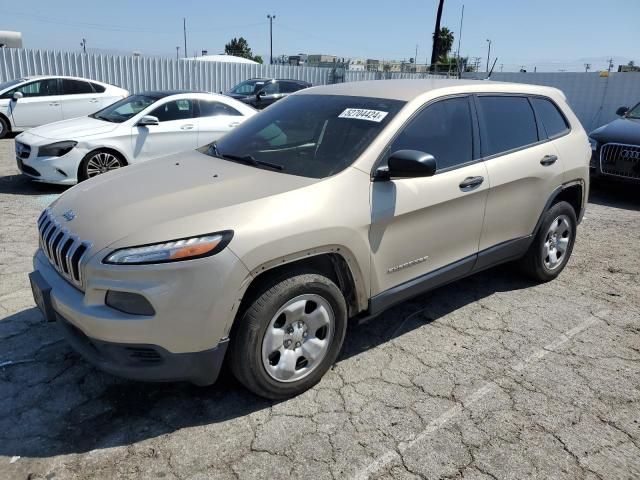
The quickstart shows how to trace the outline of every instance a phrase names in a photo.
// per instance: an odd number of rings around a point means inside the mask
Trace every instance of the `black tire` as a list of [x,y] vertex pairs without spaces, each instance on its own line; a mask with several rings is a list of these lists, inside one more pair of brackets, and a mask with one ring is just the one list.
[[11,129],[9,124],[1,115],[0,118],[0,139],[5,138],[11,131]]
[[[297,271],[271,279],[256,290],[236,321],[240,322],[234,328],[231,336],[229,350],[229,365],[234,375],[247,389],[260,396],[270,399],[284,399],[300,394],[315,385],[335,362],[341,350],[346,331],[347,321],[347,309],[344,297],[334,282],[319,273],[307,271]],[[334,318],[333,332],[324,356],[306,376],[294,381],[280,381],[268,373],[263,361],[263,343],[266,332],[278,312],[289,302],[302,295],[315,295],[324,299],[331,308]]]
[[87,179],[100,174],[90,175],[89,168],[89,163],[94,156],[101,155],[110,156],[117,162],[117,166],[114,168],[121,168],[127,165],[125,159],[118,153],[111,150],[103,149],[97,149],[88,153],[83,159],[80,164],[78,171],[78,182],[83,181]]
[[[577,228],[577,223],[575,211],[571,205],[564,200],[553,205],[544,215],[539,229],[529,249],[523,258],[519,262],[522,270],[530,277],[535,280],[542,282],[547,282],[556,278],[562,271],[565,267],[571,255],[574,246]],[[554,226],[562,223],[561,218],[565,220],[569,226],[570,230],[566,236],[568,243],[563,253],[559,257],[556,253],[557,260],[557,264],[551,268],[549,267],[550,259],[548,255],[545,255],[546,250],[545,246],[550,238],[550,229]]]

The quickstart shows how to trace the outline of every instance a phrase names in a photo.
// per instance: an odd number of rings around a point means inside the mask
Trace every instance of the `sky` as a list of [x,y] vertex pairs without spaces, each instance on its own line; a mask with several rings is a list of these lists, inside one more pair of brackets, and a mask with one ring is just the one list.
[[[269,60],[269,13],[276,16],[273,25],[273,54],[322,53],[344,57],[407,60],[414,55],[418,45],[418,63],[424,63],[430,55],[431,41],[438,0],[325,0],[319,1],[289,0],[257,1],[183,0],[177,1],[123,0],[97,1],[77,0],[0,0],[0,30],[22,31],[24,47],[38,49],[80,50],[81,39],[86,37],[88,50],[128,52],[136,51],[150,55],[175,56],[177,45],[183,55],[183,16],[187,24],[187,48],[190,56],[206,48],[210,54],[223,52],[225,43],[234,36],[244,36],[255,53]],[[593,70],[607,69],[607,58],[613,57],[615,65],[633,60],[640,65],[640,43],[638,35],[640,0],[445,0],[442,24],[454,32],[456,50],[458,45],[461,11],[464,3],[464,17],[461,42],[461,56],[481,57],[481,69],[485,69],[488,50],[487,39],[491,39],[491,64],[497,56],[496,70],[517,71],[523,66],[529,71],[584,70],[583,63],[591,63]]]

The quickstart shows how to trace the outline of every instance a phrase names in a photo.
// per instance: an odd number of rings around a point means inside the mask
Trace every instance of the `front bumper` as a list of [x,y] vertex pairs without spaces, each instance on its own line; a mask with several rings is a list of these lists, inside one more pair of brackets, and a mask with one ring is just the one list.
[[211,349],[199,352],[187,353],[172,353],[157,345],[106,342],[89,337],[61,316],[56,314],[58,324],[69,344],[88,361],[102,371],[118,376],[135,380],[159,382],[180,381],[188,381],[197,385],[210,385],[216,381],[224,359],[229,339],[222,339],[217,346]]
[[[40,249],[34,257],[34,275],[38,275],[46,285],[53,318],[62,326],[65,336],[74,349],[99,368],[116,375],[134,379],[156,381],[173,381],[184,380],[199,384],[209,384],[215,381],[225,354],[228,335],[238,304],[237,289],[249,272],[228,248],[213,256],[197,260],[154,265],[132,266],[119,266],[105,265],[100,262],[104,252],[99,253],[83,265],[84,291],[77,289],[57,272]],[[122,312],[105,304],[107,291],[131,292],[145,297],[156,311],[151,315],[136,315]]]
[[33,147],[34,152],[27,158],[16,158],[19,170],[34,180],[39,182],[63,185],[73,185],[77,183],[77,174],[79,166],[86,152],[77,148],[73,148],[70,152],[60,157],[37,157],[37,147]]

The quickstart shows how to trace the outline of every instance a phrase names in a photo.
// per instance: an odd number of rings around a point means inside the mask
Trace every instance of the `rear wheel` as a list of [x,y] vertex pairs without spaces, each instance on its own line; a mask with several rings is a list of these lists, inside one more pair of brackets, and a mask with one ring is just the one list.
[[96,150],[89,153],[83,160],[80,167],[80,181],[126,166],[126,162],[120,155],[108,150]]
[[563,201],[552,206],[546,213],[539,230],[534,239],[527,253],[521,261],[521,265],[526,274],[535,279],[544,282],[549,281],[557,277],[566,265],[572,252],[575,240],[577,224],[574,208],[568,203]]
[[8,135],[10,131],[10,127],[8,122],[2,117],[0,115],[0,139],[4,138]]
[[347,312],[345,300],[339,288],[329,279],[317,273],[305,272],[272,280],[255,293],[239,321],[240,323],[232,336],[229,353],[231,370],[242,384],[257,395],[272,399],[280,399],[299,394],[316,384],[335,361],[341,349],[346,330]]

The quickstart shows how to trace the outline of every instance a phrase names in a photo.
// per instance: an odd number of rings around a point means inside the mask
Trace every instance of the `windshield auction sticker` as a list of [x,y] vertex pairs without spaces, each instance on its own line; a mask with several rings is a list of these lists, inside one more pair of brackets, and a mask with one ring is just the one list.
[[371,121],[378,123],[382,121],[386,116],[388,112],[366,109],[351,108],[347,108],[337,117],[341,118],[356,119]]

